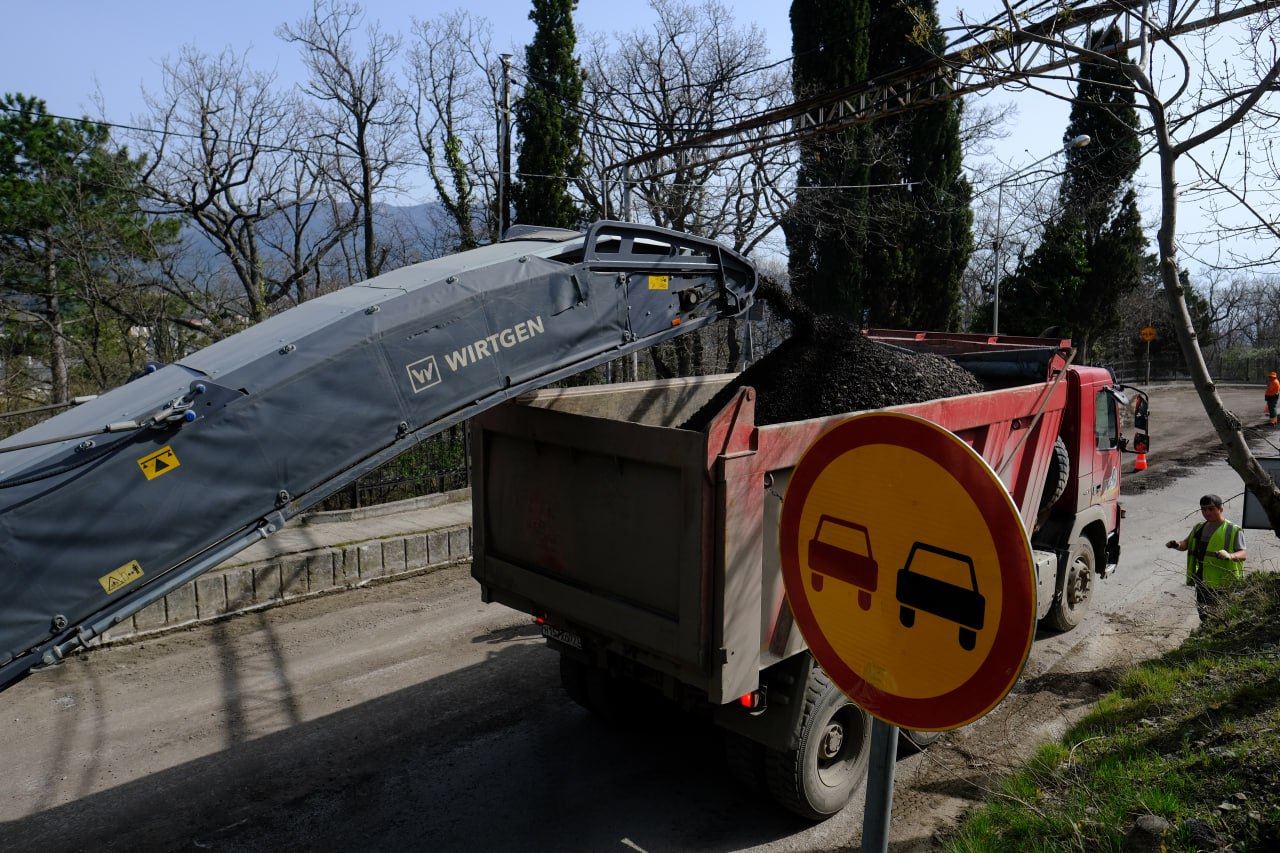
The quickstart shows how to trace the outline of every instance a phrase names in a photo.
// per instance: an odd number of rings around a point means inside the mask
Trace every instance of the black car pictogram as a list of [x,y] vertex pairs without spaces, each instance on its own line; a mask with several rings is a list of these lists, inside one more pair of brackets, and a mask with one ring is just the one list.
[[[859,588],[858,603],[863,610],[870,610],[871,594],[876,591],[878,584],[878,563],[873,557],[868,531],[863,525],[824,514],[820,518],[818,525],[808,547],[808,563],[812,572],[811,581],[815,591],[822,590],[824,575]],[[829,523],[827,539],[823,539],[823,526]]]
[[[958,624],[960,646],[966,650],[973,650],[976,644],[976,632],[983,628],[985,617],[985,598],[979,591],[972,559],[966,555],[917,541],[913,544],[905,566],[897,574],[897,598],[900,605],[900,620],[904,627],[911,628],[915,621],[915,611],[920,610]],[[971,584],[970,589],[921,572],[919,562],[929,564],[936,562],[921,552],[946,561],[962,563],[967,566]],[[944,571],[948,567],[939,565]]]

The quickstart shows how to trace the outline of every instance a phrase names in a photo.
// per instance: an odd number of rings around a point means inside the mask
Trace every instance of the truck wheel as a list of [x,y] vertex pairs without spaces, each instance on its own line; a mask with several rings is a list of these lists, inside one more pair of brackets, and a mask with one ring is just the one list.
[[730,775],[737,783],[747,790],[758,795],[767,795],[769,791],[765,769],[765,746],[737,732],[724,731],[724,748],[726,765]]
[[798,747],[788,750],[766,749],[765,774],[770,793],[781,805],[810,820],[823,820],[843,809],[866,780],[871,730],[871,717],[849,700],[821,669],[815,666],[811,671],[805,692],[805,709],[799,724]]
[[1042,512],[1047,510],[1060,499],[1066,488],[1070,469],[1070,457],[1066,444],[1060,436],[1055,441],[1052,452],[1039,508]]
[[934,731],[923,731],[900,728],[899,749],[899,755],[907,755],[922,751],[935,742],[941,737],[942,732]]
[[1053,629],[1061,631],[1071,630],[1083,619],[1091,596],[1095,573],[1096,559],[1093,547],[1088,539],[1082,537],[1073,543],[1070,550],[1060,588],[1056,592],[1053,603],[1045,619],[1046,624]]
[[560,675],[562,686],[569,698],[582,707],[588,710],[592,710],[591,700],[587,685],[587,666],[581,662],[561,654],[559,665]]
[[571,657],[560,654],[560,673],[562,686],[568,696],[578,705],[609,722],[625,722],[633,707],[632,698],[627,694],[628,686],[615,679],[608,674]]

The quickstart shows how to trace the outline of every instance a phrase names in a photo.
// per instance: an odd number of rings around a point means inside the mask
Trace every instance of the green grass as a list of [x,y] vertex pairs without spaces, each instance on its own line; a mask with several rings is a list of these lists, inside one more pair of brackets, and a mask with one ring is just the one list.
[[1059,741],[1042,747],[1021,772],[1005,781],[994,796],[973,812],[942,843],[942,849],[956,853],[1046,851],[1123,851],[1126,834],[1141,815],[1157,815],[1170,823],[1163,843],[1168,851],[1208,850],[1210,834],[1227,851],[1280,851],[1280,574],[1254,573],[1179,648],[1126,674],[1119,684]]

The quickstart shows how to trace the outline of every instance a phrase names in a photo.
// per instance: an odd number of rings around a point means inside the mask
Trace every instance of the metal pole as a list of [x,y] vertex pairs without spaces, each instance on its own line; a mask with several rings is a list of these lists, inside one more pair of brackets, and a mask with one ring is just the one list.
[[624,165],[622,175],[622,190],[621,213],[620,217],[623,222],[631,222],[631,213],[632,199],[631,194],[630,167]]
[[995,257],[995,275],[993,313],[993,336],[999,336],[999,297],[1000,281],[1002,274],[1002,243],[1001,224],[1003,201],[1003,192],[1004,186],[1002,182],[998,187],[997,211],[994,243]]
[[503,69],[502,88],[502,115],[499,183],[497,196],[499,220],[499,240],[504,235],[510,226],[509,200],[511,171],[510,167],[511,147],[511,119],[510,86],[513,54],[500,54]]
[[861,853],[887,853],[889,828],[891,816],[898,733],[898,726],[873,718],[862,837]]

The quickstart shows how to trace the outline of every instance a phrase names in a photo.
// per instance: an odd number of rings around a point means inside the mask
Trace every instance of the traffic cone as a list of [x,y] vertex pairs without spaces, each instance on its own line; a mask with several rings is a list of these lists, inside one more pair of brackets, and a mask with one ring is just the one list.
[[1138,453],[1135,464],[1135,471],[1142,471],[1147,469],[1146,453]]

